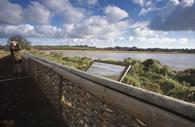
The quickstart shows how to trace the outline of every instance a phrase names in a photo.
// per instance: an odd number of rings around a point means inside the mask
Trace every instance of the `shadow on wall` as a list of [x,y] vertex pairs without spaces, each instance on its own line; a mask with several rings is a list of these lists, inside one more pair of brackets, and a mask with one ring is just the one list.
[[55,110],[53,106],[46,98],[36,86],[31,78],[22,78],[24,79],[19,79],[3,81],[4,82],[0,81],[0,93],[1,97],[0,104],[1,108],[0,109],[0,126],[3,127],[66,127],[65,123],[57,116],[57,112]]
[[13,63],[11,59],[11,55],[6,55],[8,56],[5,56],[1,58],[0,59],[0,80],[3,79],[8,78],[13,76],[14,71],[14,67]]

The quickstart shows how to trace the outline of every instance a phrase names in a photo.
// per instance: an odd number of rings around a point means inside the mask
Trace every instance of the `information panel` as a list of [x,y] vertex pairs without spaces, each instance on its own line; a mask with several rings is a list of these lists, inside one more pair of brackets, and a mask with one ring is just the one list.
[[111,63],[112,62],[98,61],[94,61],[88,69],[87,72],[90,73],[101,76],[111,79],[119,81],[123,81],[121,80],[123,79],[125,75],[128,71],[130,69],[130,65],[126,65]]

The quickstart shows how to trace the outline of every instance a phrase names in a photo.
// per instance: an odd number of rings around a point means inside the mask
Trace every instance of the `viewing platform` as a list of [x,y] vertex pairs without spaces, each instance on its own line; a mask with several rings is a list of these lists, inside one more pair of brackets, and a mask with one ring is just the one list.
[[0,104],[1,108],[0,121],[0,126],[5,127],[82,127],[158,127],[195,127],[195,104],[189,103],[169,97],[149,91],[109,79],[98,76],[82,71],[68,67],[62,65],[48,60],[27,54],[23,54],[21,68],[23,73],[15,75],[13,73],[13,67],[9,55],[0,59],[0,87],[1,97]]

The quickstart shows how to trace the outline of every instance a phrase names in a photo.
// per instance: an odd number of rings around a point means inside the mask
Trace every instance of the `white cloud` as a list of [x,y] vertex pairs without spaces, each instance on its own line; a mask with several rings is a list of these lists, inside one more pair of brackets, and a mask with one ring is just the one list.
[[74,28],[75,27],[74,24],[65,24],[63,27],[63,29],[64,33],[68,33],[67,34],[71,33],[71,32]]
[[[69,0],[60,0],[56,1],[52,0],[40,0],[40,3],[36,1],[31,1],[23,11],[25,20],[23,21],[30,24],[20,23],[22,24],[14,26],[12,25],[0,25],[0,36],[10,36],[14,34],[21,34],[22,36],[43,37],[64,38],[68,37],[69,38],[78,38],[95,39],[112,40],[117,38],[121,36],[126,32],[130,25],[128,19],[124,19],[129,16],[127,12],[123,10],[118,7],[109,5],[104,10],[103,16],[97,16],[99,15],[94,16],[86,13],[85,9],[80,8],[76,7],[73,7]],[[55,26],[50,25],[50,21],[53,16],[58,16],[63,17],[64,23],[63,27],[59,28]],[[88,0],[87,2],[94,5],[99,1],[97,0]],[[34,24],[36,25],[29,25]]]
[[0,35],[1,37],[6,36],[6,37],[9,36],[15,35],[30,36],[34,36],[35,34],[34,27],[32,25],[26,24],[22,24],[20,25],[6,25],[0,26]]
[[105,40],[110,39],[116,38],[123,34],[123,31],[127,29],[128,29],[129,23],[128,21],[120,21],[113,23],[109,23],[109,22],[106,17],[102,16],[92,16],[85,20],[81,23],[74,26],[74,28],[70,34],[70,36],[84,38],[90,38],[107,39]]
[[71,8],[67,8],[64,12],[62,12],[64,17],[65,23],[68,24],[73,24],[81,22],[81,20],[85,18],[85,16],[83,10],[82,10],[75,8],[69,7]]
[[130,36],[128,39],[128,41],[130,41],[134,40],[134,36]]
[[77,8],[72,6],[72,4],[68,1],[70,0],[40,0],[43,5],[54,13],[54,15],[62,16],[64,19],[65,24],[72,24],[79,23],[85,16],[85,9]]
[[182,6],[192,6],[193,5],[195,1],[193,0],[182,0],[181,2]]
[[163,31],[156,31],[152,30],[147,27],[149,23],[148,21],[142,21],[144,22],[139,22],[131,23],[131,27],[130,25],[131,31],[131,35],[133,35],[135,37],[148,37],[146,38],[155,37],[163,37],[167,35],[167,32]]
[[142,7],[143,5],[144,7],[145,0],[133,0],[134,3]]
[[61,33],[61,29],[54,26],[48,25],[37,25],[39,26],[35,26],[35,29],[37,36],[42,37],[51,37],[49,38],[53,37],[56,38],[54,37],[59,37],[60,33]]
[[144,2],[142,6],[140,4],[141,8],[141,11],[140,9],[139,15],[142,16],[148,14],[150,12],[155,12],[153,11],[160,13],[165,17],[171,13],[179,3],[179,1],[177,0],[169,0],[164,7],[160,7],[160,8],[155,5],[157,4],[161,1],[155,1],[155,2],[152,0],[148,0],[146,1],[142,1]]
[[188,38],[180,38],[180,41],[178,41],[182,44],[186,44],[190,42],[189,41]]
[[54,26],[48,25],[39,25],[33,26],[29,24],[22,24],[20,25],[8,25],[0,26],[0,37],[8,37],[14,35],[20,35],[26,37],[45,37],[56,38],[60,38],[64,36],[65,36],[62,30],[63,29],[58,28]]
[[158,12],[162,10],[162,8],[148,7],[145,8],[142,8],[140,12],[139,11],[139,16],[143,16],[149,13],[150,12],[155,12],[153,11]]
[[152,30],[151,29],[147,27],[148,22],[137,22],[131,25],[131,36],[128,37],[128,41],[139,47],[148,47],[153,48],[157,47],[166,48],[174,48],[180,46],[178,45],[182,45],[186,47],[190,47],[193,43],[191,43],[195,40],[193,39],[192,38],[190,42],[189,40],[190,39],[184,36],[185,35],[181,36],[175,37],[175,35],[173,35],[169,32],[162,31]]
[[138,28],[133,29],[133,35],[137,37],[160,37],[158,38],[163,37],[168,34],[166,33],[168,32],[156,31],[152,30],[146,27],[144,28],[140,27],[136,27]]
[[25,16],[26,19],[35,22],[33,23],[44,24],[48,24],[51,16],[50,11],[43,6],[43,5],[38,2],[35,1],[31,1],[27,8],[26,8],[24,12]]
[[[174,48],[179,46],[180,44],[181,46],[181,40],[183,39],[177,38],[179,39],[172,37],[168,37],[164,36],[166,37],[149,37],[151,38],[145,37],[137,37],[133,38],[130,42],[134,42],[134,45],[135,43],[138,47],[151,48]],[[192,45],[190,44],[189,44],[184,47],[188,47],[188,48]]]
[[108,5],[110,6],[107,6],[104,10],[104,14],[105,12],[107,19],[108,17],[108,21],[112,22],[116,22],[123,19],[128,17],[129,16],[127,12],[126,11],[119,8],[119,7]]
[[71,6],[70,2],[67,0],[40,0],[42,4],[50,10],[55,12],[56,13],[64,11],[66,8],[67,7]]
[[23,11],[21,7],[19,5],[10,3],[8,0],[0,0],[0,23],[3,24],[18,24],[22,22],[23,18]]

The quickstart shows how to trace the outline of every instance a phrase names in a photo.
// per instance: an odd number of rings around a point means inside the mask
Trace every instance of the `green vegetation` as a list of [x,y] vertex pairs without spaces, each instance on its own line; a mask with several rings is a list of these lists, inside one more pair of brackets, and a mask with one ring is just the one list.
[[[129,59],[124,60],[124,62],[132,64],[132,67],[128,74],[125,78],[123,82],[129,84],[149,90],[159,93],[169,96],[170,96],[183,100],[188,101],[195,102],[194,93],[195,92],[193,89],[194,84],[193,75],[189,73],[187,73],[185,69],[185,71],[176,72],[178,71],[172,69],[167,66],[163,65],[158,61],[152,59],[148,59],[142,62],[133,60],[129,58]],[[194,71],[193,70],[193,69],[188,69],[188,72]]]
[[[162,65],[159,61],[151,59],[148,59],[142,62],[142,61],[137,60],[129,58],[123,61],[107,60],[105,61],[118,62],[129,64],[133,65],[132,66],[130,70],[124,79],[123,82],[128,84],[148,90],[152,91],[165,95],[177,98],[182,100],[187,101],[194,103],[195,103],[195,73],[195,69],[189,69],[182,71],[177,71],[165,65]],[[43,57],[56,62],[85,71],[89,65],[92,61],[92,59],[91,58],[83,57],[66,57],[59,53],[54,53],[54,52],[46,54],[45,52],[35,51],[36,50],[30,52],[33,53],[31,54],[38,56]]]
[[83,57],[67,57],[63,56],[63,54],[62,53],[58,53],[52,52],[48,54],[44,53],[46,52],[41,52],[36,50],[33,50],[29,52],[36,56],[40,56],[56,62],[59,63],[63,64],[64,65],[79,69],[85,71],[89,65],[92,61],[92,59],[91,58]]

